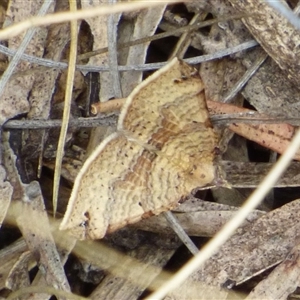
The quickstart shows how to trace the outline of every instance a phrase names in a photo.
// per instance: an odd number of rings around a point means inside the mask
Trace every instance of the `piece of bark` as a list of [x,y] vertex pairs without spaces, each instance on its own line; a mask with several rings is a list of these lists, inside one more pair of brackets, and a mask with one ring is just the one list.
[[[99,17],[90,18],[86,20],[87,23],[90,28],[93,39],[93,51],[102,48],[107,47],[108,43],[108,16],[97,16]],[[96,90],[90,92],[97,93],[94,97],[102,102],[115,97],[114,90],[113,80],[112,75],[108,72],[102,72],[97,79],[96,77],[97,83],[90,88]],[[99,126],[92,129],[89,140],[86,153],[87,153],[86,158],[90,155],[105,136],[109,134],[111,130],[115,130],[114,126],[110,127],[104,126]],[[86,65],[109,65],[108,53],[103,54],[91,57]],[[99,0],[95,0],[91,1],[82,1],[82,8],[89,8],[97,6],[102,4],[107,1]],[[100,88],[95,88],[98,84]]]
[[[154,34],[161,19],[162,19],[163,13],[165,9],[165,5],[161,5],[154,8],[149,8],[139,11],[134,18],[128,18],[128,17],[119,24],[119,35],[118,39],[120,43],[128,42],[134,40],[141,38],[150,37]],[[147,42],[124,49],[120,49],[118,56],[120,65],[137,65],[145,63],[147,52],[150,42]],[[121,78],[123,97],[127,97],[132,91],[142,80],[143,72],[133,71],[121,72]]]
[[[99,49],[105,47],[107,47],[108,43],[107,24],[108,16],[97,16],[99,17],[89,18],[86,21],[90,29],[93,36],[93,50]],[[99,97],[100,101],[106,101],[111,98],[115,96],[113,88],[111,75],[110,72],[104,72],[100,74],[100,85],[101,87]],[[86,65],[108,65],[108,53],[103,54],[91,57]],[[98,6],[107,2],[103,0],[93,0],[91,1],[82,1],[82,9],[86,9]]]
[[[267,114],[274,117],[278,116],[299,118],[300,110],[299,100],[300,92],[297,86],[287,79],[285,72],[279,68],[279,67],[273,59],[269,57],[250,79],[242,91],[242,94],[251,105],[255,107],[258,112]],[[256,58],[256,50],[243,59],[243,62],[248,68],[252,65]]]

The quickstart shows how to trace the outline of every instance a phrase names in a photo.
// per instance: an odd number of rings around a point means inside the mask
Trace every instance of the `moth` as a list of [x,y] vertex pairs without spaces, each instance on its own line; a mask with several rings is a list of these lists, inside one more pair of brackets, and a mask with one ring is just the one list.
[[203,83],[196,69],[182,61],[175,58],[165,66],[154,73],[136,87],[127,99],[121,111],[116,132],[107,137],[95,150],[85,162],[75,181],[66,212],[60,226],[60,230],[69,230],[77,239],[98,239],[126,225],[174,208],[194,189],[198,187],[204,187],[213,183],[216,176],[215,151],[218,141],[217,135],[211,125],[205,99]]

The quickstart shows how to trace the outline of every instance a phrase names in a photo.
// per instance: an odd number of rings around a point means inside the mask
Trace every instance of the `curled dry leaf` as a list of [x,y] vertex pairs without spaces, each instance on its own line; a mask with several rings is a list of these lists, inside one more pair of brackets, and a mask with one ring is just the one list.
[[88,158],[76,179],[68,207],[60,227],[61,230],[69,229],[78,239],[91,238],[102,238],[107,232],[111,232],[128,224],[136,222],[145,217],[160,213],[173,208],[196,187],[203,187],[212,183],[215,179],[216,169],[214,162],[217,143],[217,137],[210,124],[208,116],[202,82],[195,69],[174,58],[169,64],[148,78],[131,93],[123,107],[119,120],[117,133],[111,135],[101,143],[92,155]]
[[[93,51],[106,47],[107,47],[108,43],[108,15],[85,19],[91,31],[91,35],[93,36]],[[106,100],[114,97],[114,88],[112,75],[108,72],[101,72],[97,78],[97,83],[90,87],[91,95],[91,101],[94,101],[94,98],[98,99],[101,101],[106,101]],[[107,131],[111,130],[105,126],[97,126],[91,130],[89,142],[87,148],[87,155],[91,154],[102,139],[103,135],[107,136]],[[103,54],[94,56],[89,59],[87,65],[109,65],[109,60],[108,53],[103,53]],[[94,7],[102,4],[104,2],[101,0],[93,0],[89,1],[82,1],[82,8],[84,9]],[[91,79],[91,85],[93,80]],[[98,76],[94,74],[93,76]]]
[[[162,17],[163,13],[165,9],[165,5],[149,8],[140,11],[132,20],[125,22],[121,22],[119,28],[120,33],[119,34],[120,42],[127,42],[135,40],[149,36],[150,37],[155,33]],[[137,65],[145,63],[146,58],[148,49],[150,42],[137,45],[129,47],[131,48],[120,49],[119,54],[119,65]],[[143,72],[133,71],[121,72],[122,96],[127,97],[134,88],[136,86],[142,81]],[[127,34],[130,32],[132,34]]]
[[[99,16],[92,18],[88,18],[86,21],[90,27],[91,33],[93,36],[93,51],[107,46],[108,42],[107,29],[107,22],[108,16],[104,15],[105,16]],[[100,81],[101,89],[99,95],[100,99],[109,99],[114,97],[114,93],[113,89],[112,80],[110,72],[104,72],[100,74]],[[107,53],[91,57],[87,65],[103,65],[108,64],[108,57]],[[94,0],[90,1],[82,1],[82,8],[85,9],[95,7],[100,5],[104,2],[100,0]]]

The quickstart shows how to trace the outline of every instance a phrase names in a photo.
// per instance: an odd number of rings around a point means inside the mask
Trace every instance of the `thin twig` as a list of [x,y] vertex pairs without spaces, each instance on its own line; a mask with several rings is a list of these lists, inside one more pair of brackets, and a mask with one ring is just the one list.
[[[299,118],[287,117],[273,117],[262,115],[257,112],[241,112],[243,113],[223,114],[214,114],[209,117],[214,125],[226,125],[234,123],[257,124],[276,124],[287,123],[294,126],[300,126],[300,122]],[[38,120],[32,120],[27,119],[23,120],[10,120],[5,123],[2,127],[3,129],[8,130],[33,129],[37,130],[55,128],[61,127],[62,121],[58,119]],[[109,126],[115,125],[117,122],[118,114],[114,113],[115,114],[106,114],[102,116],[98,117],[82,118],[71,119],[69,122],[69,128],[75,127],[80,128],[84,127],[88,128],[100,126],[100,125]]]
[[[235,114],[221,114],[211,115],[210,118],[214,125],[225,125],[235,123],[258,124],[275,124],[288,123],[294,126],[300,126],[300,122],[299,118],[279,117],[269,117],[267,118],[262,116],[258,113],[251,113],[251,115],[248,113],[239,113]],[[37,130],[55,128],[61,127],[62,121],[57,119],[52,119],[48,120],[10,120],[5,123],[2,127],[6,130],[13,130],[32,129]],[[103,116],[92,118],[83,118],[71,119],[69,122],[69,128],[75,127],[80,128],[85,127],[87,128],[101,126],[99,125],[110,126],[115,125],[117,122],[118,114],[111,114]],[[245,114],[244,116],[241,114]]]
[[212,60],[224,57],[225,56],[240,52],[256,46],[259,45],[255,40],[252,40],[245,42],[235,46],[209,54],[196,57],[187,59],[185,59],[186,62],[190,64],[198,64],[203,62]]
[[168,222],[170,226],[174,231],[180,239],[186,246],[193,255],[196,255],[199,251],[199,250],[187,234],[182,227],[179,222],[172,213],[171,211],[168,211],[164,213],[164,215]]
[[[223,22],[235,19],[239,19],[246,16],[243,14],[239,14],[232,16],[225,16],[220,18],[209,20],[202,22],[197,22],[196,24],[184,26],[176,29],[146,37],[123,43],[117,45],[118,50],[126,48],[144,43],[150,42],[185,32],[189,32],[198,29],[210,26],[216,23]],[[23,54],[21,59],[43,66],[48,67],[63,68],[67,68],[68,65],[67,62],[56,62],[51,60]],[[108,47],[104,47],[93,51],[78,55],[77,61],[81,61],[92,57],[101,54],[108,53]],[[0,45],[0,52],[8,56],[13,56],[16,52],[16,50],[7,48],[3,45]]]
[[[185,61],[191,64],[197,64],[219,58],[252,48],[259,45],[255,40],[251,40],[233,47],[227,48],[208,55],[197,56],[193,58],[187,59]],[[68,64],[64,62],[56,62],[49,59],[41,58],[23,54],[22,59],[43,66],[51,68],[66,69],[68,66]],[[159,69],[167,63],[152,63],[150,64],[134,65],[118,66],[118,71],[129,71],[134,70],[141,71],[154,70]],[[81,65],[76,65],[76,69],[87,72],[91,72],[110,71],[109,66],[97,66]],[[15,53],[15,51],[7,48],[0,44],[0,52],[5,54],[11,56]],[[13,75],[16,76],[22,76],[22,72],[20,72],[20,75],[17,73]]]
[[[61,127],[62,120],[54,119],[46,120],[10,120],[6,122],[2,127],[6,130],[34,129],[37,130],[54,128]],[[111,114],[102,117],[92,118],[83,118],[71,119],[69,122],[69,128],[74,127],[80,128],[83,127],[96,127],[101,125],[108,126],[115,125],[117,121],[117,114]]]

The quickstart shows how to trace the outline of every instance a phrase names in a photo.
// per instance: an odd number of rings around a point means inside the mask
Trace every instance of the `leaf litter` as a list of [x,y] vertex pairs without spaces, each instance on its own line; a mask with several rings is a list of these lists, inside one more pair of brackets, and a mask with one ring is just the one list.
[[[42,178],[52,172],[41,165],[45,144],[48,152],[47,165],[51,165],[56,152],[55,131],[20,131],[2,133],[1,200],[1,223],[10,224],[20,229],[22,238],[8,245],[3,243],[0,258],[3,262],[0,271],[5,277],[1,282],[1,296],[8,296],[10,291],[38,284],[42,293],[45,284],[69,292],[69,281],[73,291],[74,287],[66,276],[73,269],[62,269],[75,243],[74,239],[65,237],[57,231],[57,223],[52,220],[49,199]],[[231,288],[272,267],[277,266],[249,295],[249,299],[262,297],[285,299],[295,290],[298,273],[298,195],[296,191],[291,202],[267,213],[261,211],[247,221],[205,265],[201,270],[193,275],[187,285],[195,285],[198,292],[201,281],[218,287]],[[115,295],[109,299],[121,297],[119,293],[129,298],[139,298],[152,281],[160,271],[178,249],[180,243],[172,230],[168,230],[169,243],[161,244],[166,239],[161,230],[150,229],[159,233],[142,233],[137,239],[137,232],[147,227],[139,224],[139,229],[132,228],[106,238],[105,243],[145,262],[140,269],[134,269],[134,262],[128,258],[128,268],[132,267],[132,277],[126,277],[120,272],[118,263],[108,263],[92,268],[94,259],[89,260],[88,255],[80,258],[79,265],[90,264],[90,270],[97,272],[102,269],[106,270],[102,283],[95,285],[93,294],[89,292],[83,295],[93,298]],[[14,117],[22,116],[28,119],[44,120],[51,117],[53,106],[53,93],[59,85],[58,81],[62,76],[58,69],[48,68],[41,72],[35,65],[21,61],[14,72],[30,70],[30,74],[11,79],[5,88],[1,103],[1,124]],[[297,91],[274,61],[269,58],[252,77],[242,92],[247,101],[260,113],[275,116],[297,117]],[[117,40],[109,42],[106,36],[108,22],[101,16],[97,20],[103,25],[95,26],[96,18],[85,20],[94,39],[94,46],[89,51],[108,46],[115,47],[117,43],[143,37],[147,34],[153,35],[157,30],[170,30],[187,23],[175,22],[163,17],[163,6],[125,15],[115,21],[114,28]],[[201,65],[200,74],[207,82],[207,94],[211,100],[220,100],[251,64],[257,54],[255,49]],[[261,42],[265,37],[252,28],[250,34],[239,19],[210,26],[209,32],[198,30],[191,35],[190,44],[196,52],[211,53],[240,43],[254,36]],[[65,23],[38,28],[25,53],[58,61],[67,58],[69,38],[69,25]],[[180,215],[187,214],[180,221],[190,235],[211,236],[234,212],[236,208],[225,206],[214,211],[209,207],[205,208],[207,218],[191,214],[199,212],[176,212]],[[155,54],[154,49],[170,50],[164,41],[154,46],[146,44],[120,50],[117,63],[136,65],[154,61],[167,61],[167,53]],[[192,13],[197,11],[217,17],[238,13],[227,3],[217,0],[210,4],[194,3],[170,7],[177,18],[189,19],[187,9]],[[24,2],[10,0],[6,6],[0,7],[6,12],[2,15],[1,25],[21,21],[38,14],[42,1],[20,8]],[[101,73],[95,99],[105,101],[117,96],[115,78],[108,73]],[[141,72],[130,71],[121,74],[122,96],[127,96],[141,79]],[[64,153],[72,159],[76,152],[70,145],[73,139],[81,145],[87,145],[86,135],[90,135],[88,128],[69,132],[69,141]],[[89,97],[94,94],[86,74],[82,74],[85,82],[82,92],[74,91],[78,95],[72,104],[76,109],[74,115],[82,114],[82,107],[86,105],[86,91],[89,90]],[[72,180],[66,175],[66,182],[62,184],[60,195],[67,198]],[[16,49],[22,41],[21,35],[6,41],[9,48]],[[39,269],[33,281],[29,278],[28,270],[38,265]],[[101,60],[97,55],[89,64],[101,65],[108,63],[108,59]],[[88,143],[97,144],[100,135],[105,135],[107,128],[103,128],[94,134],[96,141]],[[223,141],[230,141],[232,134],[227,130],[220,130],[220,134],[225,136]],[[268,132],[269,128],[263,129],[255,125],[254,135]],[[54,11],[68,10],[68,7],[56,2]],[[239,93],[231,102],[237,104],[245,101]],[[154,235],[157,241],[151,245],[142,241]],[[147,280],[140,283],[137,277],[149,271]],[[80,245],[85,250],[96,242],[87,242]],[[150,263],[160,267],[154,271],[147,270]],[[202,191],[200,197],[209,200],[210,194]],[[278,126],[273,125],[272,132],[279,135]],[[42,170],[41,179],[37,182],[39,165]],[[251,160],[244,170],[250,172]],[[290,89],[294,93],[285,101]],[[280,136],[287,137],[289,129]],[[74,173],[79,170],[75,162]],[[183,298],[175,293],[171,297]],[[182,288],[187,299],[187,289]],[[273,293],[278,286],[278,294]],[[45,204],[50,210],[46,213]],[[275,203],[280,204],[275,196]],[[104,256],[108,259],[109,251]],[[249,152],[257,150],[248,148]],[[178,241],[172,244],[171,239]],[[248,28],[253,25],[249,21]],[[193,220],[187,222],[186,217]],[[263,47],[268,51],[268,45]],[[282,280],[276,280],[280,275]],[[249,137],[247,131],[244,136]],[[198,221],[197,227],[194,220]]]

